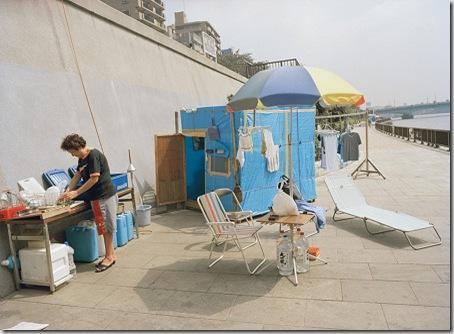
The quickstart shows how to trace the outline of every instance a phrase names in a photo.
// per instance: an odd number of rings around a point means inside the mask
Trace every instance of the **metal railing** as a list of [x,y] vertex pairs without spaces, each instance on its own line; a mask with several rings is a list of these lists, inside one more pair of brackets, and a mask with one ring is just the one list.
[[263,70],[272,69],[285,66],[299,66],[299,61],[295,58],[290,58],[292,59],[279,60],[275,61],[267,62],[252,64],[248,64],[246,68],[246,77],[250,78],[251,77],[257,73]]
[[396,126],[388,124],[380,123],[375,123],[375,129],[381,132],[397,137],[405,139],[415,142],[419,141],[421,144],[425,144],[429,146],[436,147],[442,146],[447,147],[450,152],[451,144],[450,131],[448,130],[423,129],[419,128],[405,127]]

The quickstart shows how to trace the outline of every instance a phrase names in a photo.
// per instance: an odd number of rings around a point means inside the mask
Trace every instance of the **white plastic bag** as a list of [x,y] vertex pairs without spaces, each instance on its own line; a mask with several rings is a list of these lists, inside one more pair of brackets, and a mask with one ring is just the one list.
[[281,216],[299,215],[299,212],[296,204],[294,200],[287,194],[281,189],[278,189],[277,193],[273,199],[272,204],[272,209],[274,214]]

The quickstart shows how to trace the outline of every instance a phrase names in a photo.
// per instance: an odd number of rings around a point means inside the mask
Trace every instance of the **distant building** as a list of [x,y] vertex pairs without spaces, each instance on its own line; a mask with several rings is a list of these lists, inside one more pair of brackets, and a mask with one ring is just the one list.
[[164,9],[165,11],[164,3],[160,0],[101,0],[105,3],[118,10],[159,31],[163,33],[167,33],[166,25],[164,24],[165,20]]
[[213,60],[216,61],[218,55],[221,51],[221,43],[219,35],[209,22],[203,21],[187,22],[186,14],[183,11],[179,12],[175,12],[175,39],[180,42]]
[[222,55],[233,55],[233,49],[231,48],[227,48],[229,49],[222,49],[221,52]]

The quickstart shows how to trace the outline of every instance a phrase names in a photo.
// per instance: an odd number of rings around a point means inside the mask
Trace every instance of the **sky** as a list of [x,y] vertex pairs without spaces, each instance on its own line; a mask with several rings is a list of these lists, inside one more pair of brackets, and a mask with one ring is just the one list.
[[444,101],[450,98],[450,2],[446,0],[165,0],[166,25],[174,24],[174,11],[185,11],[188,21],[209,21],[221,37],[221,48],[239,49],[240,53],[251,53],[255,61],[271,61],[297,57],[300,64],[327,69],[339,75],[364,94],[366,101],[372,106],[415,104],[423,102]]

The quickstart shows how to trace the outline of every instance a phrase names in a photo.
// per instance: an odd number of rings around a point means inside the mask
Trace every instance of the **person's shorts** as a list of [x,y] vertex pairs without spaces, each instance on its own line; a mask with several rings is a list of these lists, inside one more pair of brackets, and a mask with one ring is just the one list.
[[116,194],[108,198],[95,200],[90,202],[95,219],[98,235],[103,235],[107,232],[112,233],[112,234],[116,232],[116,217],[118,202],[118,197]]

